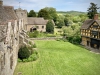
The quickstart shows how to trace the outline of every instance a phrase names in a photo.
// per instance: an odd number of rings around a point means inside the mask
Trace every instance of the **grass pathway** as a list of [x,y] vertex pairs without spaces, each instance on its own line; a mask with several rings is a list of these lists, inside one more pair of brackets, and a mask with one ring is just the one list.
[[17,75],[18,72],[22,72],[22,75],[100,75],[100,54],[91,53],[91,52],[83,48],[72,44],[68,42],[58,41],[53,41],[55,40],[49,41],[44,41],[40,40],[42,41],[34,41],[36,42],[39,54],[39,59],[37,61],[24,63],[18,63],[18,64],[15,71],[14,75]]

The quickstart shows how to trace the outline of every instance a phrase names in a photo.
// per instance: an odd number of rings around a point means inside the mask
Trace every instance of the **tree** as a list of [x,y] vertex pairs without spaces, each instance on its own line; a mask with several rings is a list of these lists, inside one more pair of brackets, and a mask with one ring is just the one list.
[[54,33],[54,25],[52,21],[53,20],[49,20],[47,24],[46,25],[46,32],[50,33]]
[[65,26],[64,20],[65,16],[61,15],[59,15],[57,19],[56,23],[55,23],[58,28],[62,28],[62,26]]
[[34,10],[30,10],[29,14],[28,12],[28,17],[36,17],[36,12],[35,14]]
[[59,20],[57,24],[58,29],[59,28],[62,28],[62,26],[65,26],[64,20]]
[[63,32],[63,35],[66,36],[68,41],[72,43],[79,44],[80,44],[81,40],[80,31],[80,26],[78,24],[74,24],[72,25],[67,27],[63,26],[62,28]]
[[100,8],[96,6],[98,5],[91,2],[90,4],[92,5],[88,8],[87,12],[88,10],[87,16],[88,14],[89,19],[93,19],[95,14],[97,14],[97,9],[98,9]]
[[66,16],[64,19],[65,26],[66,26],[70,25],[68,24],[69,22],[69,20]]
[[87,18],[88,18],[86,14],[80,14],[79,16],[81,19],[82,24]]
[[38,13],[38,17],[43,17],[45,19],[50,19],[50,15],[49,14],[45,9],[41,9]]
[[51,20],[52,18],[55,23],[57,19],[57,13],[55,8],[51,7],[45,7],[44,9],[49,13],[50,17]]

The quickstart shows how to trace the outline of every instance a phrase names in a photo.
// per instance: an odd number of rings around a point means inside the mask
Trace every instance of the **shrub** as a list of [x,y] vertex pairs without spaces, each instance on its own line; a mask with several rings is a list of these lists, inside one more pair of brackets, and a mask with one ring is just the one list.
[[38,31],[33,31],[35,32],[29,32],[28,35],[30,38],[34,38],[38,37],[39,33]]
[[34,31],[33,36],[34,38],[38,37],[39,33],[38,31]]
[[34,44],[30,46],[33,48],[36,48],[36,44]]
[[38,52],[35,52],[31,55],[30,56],[28,59],[29,63],[31,61],[33,61],[37,60],[39,56],[38,57]]
[[47,34],[47,37],[56,37],[56,35],[52,34]]
[[32,45],[32,43],[33,42],[29,41],[29,44]]
[[19,49],[18,55],[18,59],[19,57],[23,62],[23,59],[27,59],[30,55],[30,52],[26,46],[22,47]]
[[[28,57],[27,59],[23,59],[23,62],[27,62],[36,61],[39,57],[38,53],[35,49],[33,53],[33,54]],[[18,59],[18,62],[22,62],[22,60]]]

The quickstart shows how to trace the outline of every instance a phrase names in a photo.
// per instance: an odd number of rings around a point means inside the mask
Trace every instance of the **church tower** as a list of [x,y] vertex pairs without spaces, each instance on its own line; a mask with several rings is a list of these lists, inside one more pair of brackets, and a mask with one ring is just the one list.
[[27,10],[24,10],[20,8],[19,8],[15,10],[16,16],[17,14],[18,19],[23,19],[23,20],[24,30],[25,28],[25,24],[27,24]]

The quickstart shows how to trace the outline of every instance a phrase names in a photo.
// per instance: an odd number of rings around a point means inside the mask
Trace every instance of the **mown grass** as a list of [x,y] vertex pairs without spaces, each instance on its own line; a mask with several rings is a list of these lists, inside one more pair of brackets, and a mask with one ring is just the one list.
[[100,54],[96,54],[89,51],[83,48],[76,45],[74,45],[68,42],[58,41],[34,41],[36,42],[39,54],[39,59],[37,61],[24,63],[21,62],[19,63],[18,64],[15,71],[14,75],[17,75],[18,72],[21,72],[22,74],[23,75],[100,75]]

